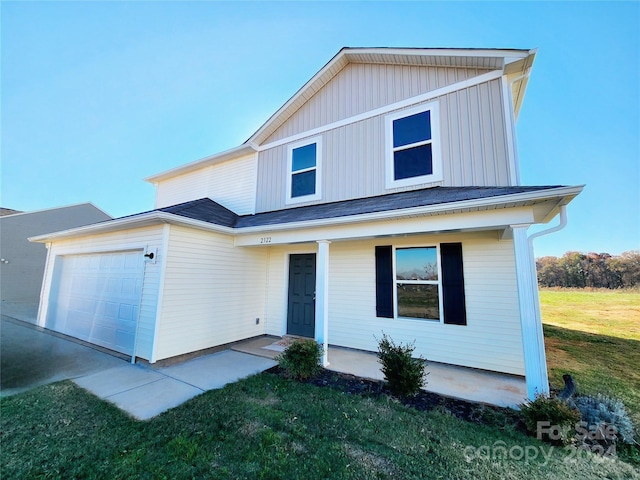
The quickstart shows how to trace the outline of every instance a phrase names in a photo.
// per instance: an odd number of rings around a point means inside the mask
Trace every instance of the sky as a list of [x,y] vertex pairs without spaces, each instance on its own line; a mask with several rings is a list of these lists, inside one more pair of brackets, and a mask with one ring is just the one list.
[[535,256],[560,255],[568,251],[620,253],[640,248],[640,3],[636,2],[290,2],[92,2],[0,1],[0,73],[1,81],[0,206],[26,212],[89,201],[116,218],[154,208],[154,187],[143,178],[240,145],[343,47],[400,47],[537,48],[537,54],[517,125],[517,139],[522,185],[586,185],[584,191],[568,206],[568,225],[564,230],[535,240]]

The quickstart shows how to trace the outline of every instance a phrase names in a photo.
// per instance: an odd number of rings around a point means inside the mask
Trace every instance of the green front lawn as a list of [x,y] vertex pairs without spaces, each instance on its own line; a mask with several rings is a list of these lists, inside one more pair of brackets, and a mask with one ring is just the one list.
[[[405,407],[390,397],[365,397],[286,380],[267,372],[215,391],[208,392],[150,421],[137,422],[113,406],[89,394],[67,381],[47,386],[16,396],[2,399],[0,406],[0,475],[2,479],[56,478],[234,478],[260,479],[373,478],[516,479],[547,478],[559,479],[640,478],[634,467],[619,460],[604,459],[570,448],[552,447],[522,434],[513,427],[510,419],[495,413],[491,426],[465,422],[442,411],[421,412]],[[639,293],[633,292],[541,291],[541,300],[551,381],[557,387],[562,387],[561,373],[571,372],[581,393],[603,393],[622,398],[637,426],[640,418],[640,336],[638,332]]]
[[466,422],[440,411],[421,412],[405,407],[387,396],[375,398],[349,394],[330,388],[297,383],[266,372],[218,390],[208,392],[148,422],[136,422],[111,405],[96,398],[67,381],[43,387],[27,393],[3,399],[1,405],[2,447],[0,451],[2,479],[53,478],[237,478],[260,479],[371,478],[520,479],[543,478],[581,479],[590,478],[640,478],[630,465],[618,460],[611,460],[541,443],[516,431],[498,417],[494,427]]

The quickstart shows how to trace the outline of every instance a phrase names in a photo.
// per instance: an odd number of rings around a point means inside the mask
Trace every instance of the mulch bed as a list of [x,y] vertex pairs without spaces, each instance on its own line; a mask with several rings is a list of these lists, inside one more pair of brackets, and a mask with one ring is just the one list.
[[[315,377],[301,382],[322,387],[330,387],[351,394],[376,397],[385,395],[394,398],[406,406],[421,411],[429,411],[435,408],[440,408],[463,420],[475,423],[495,426],[496,419],[501,418],[509,423],[516,429],[526,433],[526,429],[518,413],[512,409],[492,406],[453,398],[422,390],[417,395],[410,397],[399,397],[392,394],[383,381],[379,381],[358,377],[353,375],[336,372],[325,369],[321,369],[320,373]],[[285,377],[284,371],[278,366],[274,366],[267,372]]]

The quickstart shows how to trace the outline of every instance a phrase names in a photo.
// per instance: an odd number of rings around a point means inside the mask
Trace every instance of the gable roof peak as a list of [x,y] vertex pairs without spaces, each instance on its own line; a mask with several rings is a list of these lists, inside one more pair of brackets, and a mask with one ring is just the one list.
[[[350,63],[364,63],[386,65],[430,66],[460,68],[475,68],[491,70],[502,70],[506,72],[507,67],[512,72],[525,73],[533,62],[536,50],[523,49],[451,48],[393,47],[344,47],[309,80],[246,141],[244,145],[259,145],[267,138],[305,103]],[[521,102],[521,95],[517,95],[514,102],[516,116]]]

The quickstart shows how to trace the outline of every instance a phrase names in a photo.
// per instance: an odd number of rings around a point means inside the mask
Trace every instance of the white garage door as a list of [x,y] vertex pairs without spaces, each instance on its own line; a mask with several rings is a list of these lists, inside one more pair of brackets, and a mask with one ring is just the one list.
[[94,254],[61,256],[56,258],[47,321],[47,328],[129,355],[133,354],[133,348],[143,283],[144,267],[144,259],[142,250]]

